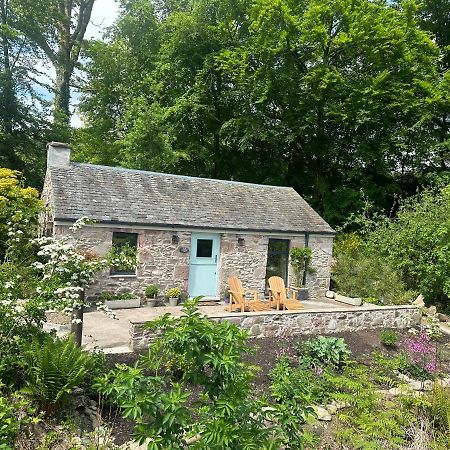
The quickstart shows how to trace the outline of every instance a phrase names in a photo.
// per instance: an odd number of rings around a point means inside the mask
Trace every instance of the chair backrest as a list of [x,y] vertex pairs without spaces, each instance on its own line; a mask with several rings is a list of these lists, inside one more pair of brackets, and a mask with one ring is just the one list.
[[246,302],[245,301],[245,292],[243,288],[242,284],[239,278],[237,277],[229,277],[228,280],[229,290],[234,292],[229,296],[233,295],[233,297],[238,304],[241,305]]
[[272,292],[272,295],[282,303],[287,300],[287,297],[285,285],[283,278],[277,276],[273,276],[268,279],[269,287],[269,288]]

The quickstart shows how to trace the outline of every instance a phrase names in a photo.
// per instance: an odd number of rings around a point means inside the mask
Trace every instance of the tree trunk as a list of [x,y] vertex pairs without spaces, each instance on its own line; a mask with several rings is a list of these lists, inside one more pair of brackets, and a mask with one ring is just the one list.
[[[71,327],[71,333],[73,334],[75,342],[77,346],[81,347],[82,343],[83,328],[84,312],[84,307],[82,306],[73,310],[71,320],[72,318]],[[84,291],[81,297],[84,303]]]

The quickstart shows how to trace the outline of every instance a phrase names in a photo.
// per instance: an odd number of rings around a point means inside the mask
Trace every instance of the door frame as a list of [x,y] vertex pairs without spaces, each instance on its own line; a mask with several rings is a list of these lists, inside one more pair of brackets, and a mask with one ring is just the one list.
[[[213,240],[212,258],[215,258],[215,281],[214,294],[205,295],[205,297],[219,297],[219,275],[220,259],[221,237],[221,233],[201,232],[191,232],[191,248],[189,260],[188,294],[190,298],[192,298],[191,291],[191,281],[192,267],[196,265],[193,261],[198,258],[195,253],[197,248],[196,244],[197,240],[202,238],[209,239]],[[216,252],[214,255],[214,242],[217,242],[216,248]]]

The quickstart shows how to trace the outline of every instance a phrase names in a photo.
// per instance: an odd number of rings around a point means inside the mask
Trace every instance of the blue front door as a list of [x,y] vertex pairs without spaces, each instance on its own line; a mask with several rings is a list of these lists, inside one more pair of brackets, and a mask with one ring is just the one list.
[[191,244],[190,269],[189,274],[189,297],[204,296],[217,296],[217,272],[220,243],[220,235],[216,234],[198,233],[192,233]]

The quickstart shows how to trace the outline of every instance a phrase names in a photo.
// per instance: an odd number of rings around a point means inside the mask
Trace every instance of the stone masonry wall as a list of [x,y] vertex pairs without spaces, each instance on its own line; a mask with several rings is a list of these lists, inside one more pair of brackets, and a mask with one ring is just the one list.
[[[162,295],[170,287],[177,286],[188,292],[189,267],[190,253],[180,253],[180,247],[191,248],[191,233],[187,231],[155,230],[115,227],[100,227],[95,225],[86,227],[76,232],[77,245],[82,249],[98,255],[104,255],[111,249],[113,232],[138,233],[138,262],[136,275],[116,275],[110,276],[108,271],[99,274],[96,281],[88,291],[88,295],[96,295],[104,291],[120,292],[129,291],[141,296],[145,287],[150,284],[157,284]],[[266,235],[250,234],[241,235],[232,233],[221,233],[218,275],[218,293],[223,298],[227,285],[227,279],[231,276],[239,276],[245,289],[253,289],[263,293],[264,289],[268,244],[270,236]],[[317,299],[324,296],[325,292],[329,287],[332,244],[333,237],[311,235],[309,241],[313,254],[311,264],[315,273],[307,275],[307,284],[310,299]],[[284,239],[290,239],[290,246],[304,246],[305,241],[303,236],[285,236]],[[68,226],[55,225],[54,229],[55,235],[68,233]],[[290,285],[295,284],[291,266],[289,270]],[[172,244],[172,237],[175,233],[180,241],[176,244]],[[243,238],[244,242],[239,244],[238,238]]]
[[[146,286],[150,284],[157,284],[162,295],[170,287],[181,287],[184,291],[188,289],[189,261],[190,253],[180,253],[180,247],[190,247],[191,233],[155,230],[146,230],[130,228],[98,227],[93,226],[77,231],[76,237],[79,248],[92,252],[98,255],[104,255],[111,249],[113,232],[138,233],[138,248],[137,255],[138,261],[136,275],[116,275],[110,276],[108,271],[99,274],[96,281],[91,287],[87,294],[93,296],[105,291],[117,292],[130,291],[141,297]],[[58,226],[55,232],[59,234],[67,232],[67,227]],[[172,244],[172,237],[175,233],[180,241],[176,244]]]
[[312,255],[311,266],[314,271],[307,274],[307,278],[306,285],[309,289],[309,299],[318,299],[325,296],[326,291],[329,289],[330,283],[332,258],[333,236],[309,235],[309,246],[312,251]]
[[[350,309],[320,311],[269,312],[263,313],[247,313],[231,314],[227,316],[211,317],[212,320],[227,320],[243,328],[248,330],[251,338],[285,338],[295,335],[324,334],[383,328],[402,329],[420,325],[421,313],[417,307],[409,306],[387,306],[383,307],[365,307]],[[138,352],[146,350],[154,337],[154,332],[144,329],[144,322],[130,322],[130,348],[134,351]]]
[[[227,287],[227,281],[230,276],[239,276],[245,289],[249,289],[256,290],[263,293],[264,289],[268,244],[268,237],[263,235],[253,235],[221,234],[221,241],[220,265],[219,274],[219,292],[222,298]],[[243,246],[238,244],[238,238],[244,238]]]

